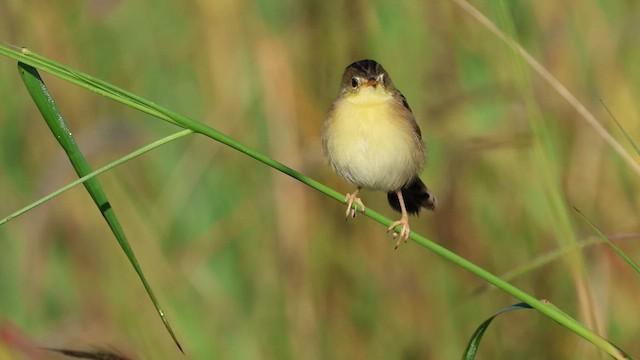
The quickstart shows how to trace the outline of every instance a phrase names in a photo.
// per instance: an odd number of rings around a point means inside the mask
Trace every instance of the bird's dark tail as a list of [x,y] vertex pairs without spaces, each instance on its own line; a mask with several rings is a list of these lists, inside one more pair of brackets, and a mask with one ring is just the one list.
[[[431,194],[425,184],[421,180],[420,178],[416,177],[409,183],[402,188],[402,192],[406,209],[408,213],[417,215],[423,207],[435,212],[437,205],[437,200],[435,196]],[[387,193],[388,202],[394,210],[401,212],[399,200],[395,191]]]

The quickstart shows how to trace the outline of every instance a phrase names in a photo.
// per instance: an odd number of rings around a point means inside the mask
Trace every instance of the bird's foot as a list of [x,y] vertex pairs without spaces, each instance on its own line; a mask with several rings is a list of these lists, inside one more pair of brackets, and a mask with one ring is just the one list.
[[[409,238],[411,231],[409,225],[408,216],[403,215],[400,220],[396,221],[388,228],[387,232],[394,230],[393,236],[398,239],[397,240],[395,248],[396,250],[404,238],[405,243]],[[402,225],[400,232],[395,232],[395,227]]]
[[345,203],[347,204],[346,217],[347,220],[350,216],[352,218],[356,218],[357,213],[356,209],[351,206],[355,203],[359,206],[362,213],[364,213],[366,209],[364,204],[363,203],[360,198],[357,197],[358,190],[352,194],[347,193],[345,199]]

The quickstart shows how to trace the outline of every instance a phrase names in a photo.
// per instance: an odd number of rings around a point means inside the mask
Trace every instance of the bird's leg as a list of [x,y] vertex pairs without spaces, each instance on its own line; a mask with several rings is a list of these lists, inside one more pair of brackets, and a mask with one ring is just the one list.
[[349,217],[354,218],[355,218],[357,213],[356,209],[352,207],[352,206],[355,201],[355,204],[359,205],[361,212],[364,213],[365,211],[365,206],[361,200],[361,199],[357,197],[357,195],[361,189],[361,187],[358,187],[354,192],[353,194],[346,193],[345,202],[347,205],[346,216],[347,220]]
[[400,188],[396,193],[398,197],[401,209],[402,216],[400,220],[396,221],[388,228],[387,232],[392,231],[396,226],[403,225],[399,233],[394,233],[394,237],[397,237],[397,240],[395,248],[397,248],[404,238],[405,243],[408,239],[411,231],[409,226],[408,215],[401,190]]

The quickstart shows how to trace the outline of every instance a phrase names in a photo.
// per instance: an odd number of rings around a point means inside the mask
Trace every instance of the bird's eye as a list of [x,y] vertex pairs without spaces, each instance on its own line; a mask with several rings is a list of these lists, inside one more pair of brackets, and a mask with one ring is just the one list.
[[358,86],[358,81],[356,77],[352,77],[351,81],[351,85],[354,89],[355,88]]

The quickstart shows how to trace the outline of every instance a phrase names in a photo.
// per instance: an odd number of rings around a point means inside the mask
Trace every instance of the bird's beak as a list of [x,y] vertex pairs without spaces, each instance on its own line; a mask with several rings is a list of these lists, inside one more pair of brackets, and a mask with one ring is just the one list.
[[362,85],[366,86],[370,86],[374,87],[381,86],[382,84],[382,82],[374,78],[370,78]]

